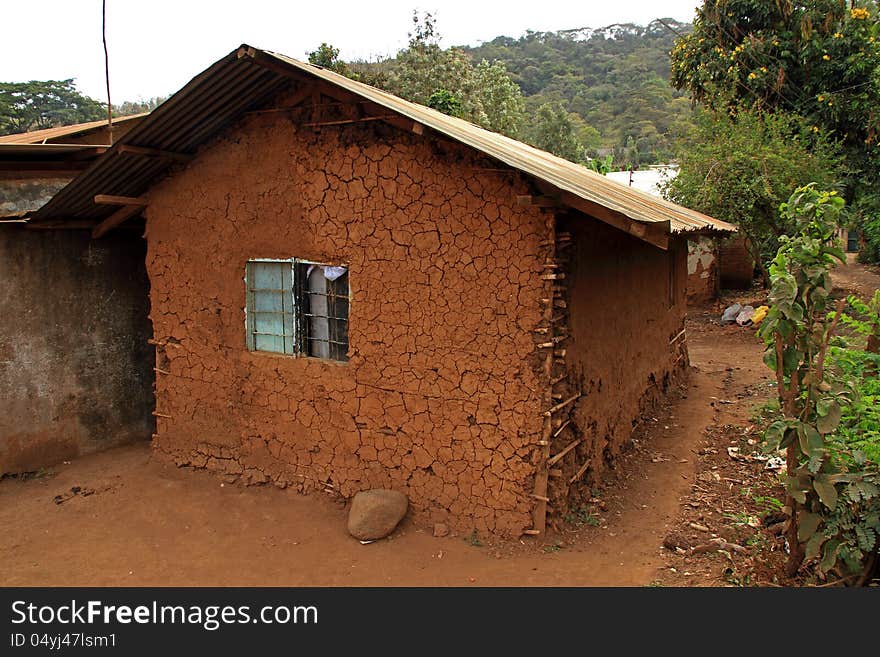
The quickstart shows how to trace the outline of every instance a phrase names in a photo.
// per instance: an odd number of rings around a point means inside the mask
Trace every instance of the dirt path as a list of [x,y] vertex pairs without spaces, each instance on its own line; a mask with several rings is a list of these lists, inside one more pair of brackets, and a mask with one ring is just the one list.
[[871,297],[876,289],[880,289],[880,267],[857,263],[854,254],[848,254],[848,261],[846,265],[838,265],[832,272],[832,279],[835,287],[860,296],[867,299]]
[[[694,370],[688,390],[639,430],[636,446],[617,469],[618,477],[600,492],[605,509],[601,526],[572,527],[541,542],[531,540],[479,545],[463,536],[438,538],[406,521],[391,539],[363,546],[345,533],[345,508],[326,496],[306,496],[270,487],[242,487],[226,484],[206,473],[178,469],[153,459],[146,445],[119,448],[59,466],[51,476],[24,481],[0,480],[0,525],[8,530],[0,534],[0,585],[475,585],[591,585],[640,586],[650,584],[667,564],[662,542],[679,517],[681,500],[686,499],[694,479],[697,449],[731,378],[759,379],[760,351],[749,331],[735,329],[711,332],[695,331],[690,340]],[[80,491],[59,505],[53,498],[68,495],[75,486]]]

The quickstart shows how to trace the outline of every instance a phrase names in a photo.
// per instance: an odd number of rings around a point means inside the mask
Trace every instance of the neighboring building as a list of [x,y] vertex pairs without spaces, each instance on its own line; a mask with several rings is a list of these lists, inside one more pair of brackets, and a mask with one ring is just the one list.
[[851,253],[858,253],[859,250],[860,234],[856,229],[839,228],[838,233],[838,237],[841,241],[842,245],[846,252]]
[[[714,237],[706,235],[699,235],[688,241],[687,274],[687,301],[692,304],[702,304],[717,298],[720,286],[718,244]],[[610,172],[606,175],[613,180],[662,198],[663,185],[678,175],[678,165],[656,165],[643,170]]]
[[31,225],[91,224],[97,238],[126,225],[145,208],[150,311],[156,348],[155,451],[179,463],[259,482],[307,490],[331,488],[346,497],[368,488],[392,487],[407,493],[418,522],[446,520],[453,528],[511,535],[541,532],[586,490],[629,439],[633,426],[688,365],[684,328],[687,238],[735,231],[732,226],[631,189],[544,152],[325,70],[243,45],[195,78],[127,134],[31,218]]
[[[0,319],[0,474],[34,471],[71,457],[134,440],[149,440],[153,427],[152,409],[153,353],[147,342],[150,337],[144,243],[139,234],[124,230],[104,241],[95,241],[74,222],[64,222],[63,229],[55,230],[50,222],[35,227],[25,219],[96,160],[110,145],[105,121],[0,137]],[[119,119],[113,135],[120,135],[143,117]]]
[[680,168],[676,165],[654,165],[644,169],[629,171],[616,171],[610,172],[605,176],[619,183],[656,196],[661,196],[665,184],[677,176]]

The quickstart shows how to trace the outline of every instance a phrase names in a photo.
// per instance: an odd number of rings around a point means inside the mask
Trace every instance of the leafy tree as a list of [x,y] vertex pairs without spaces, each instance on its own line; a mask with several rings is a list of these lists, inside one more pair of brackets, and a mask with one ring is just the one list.
[[457,117],[461,115],[462,107],[461,101],[449,91],[445,89],[439,89],[432,94],[428,101],[428,106],[448,115]]
[[[805,559],[817,559],[820,572],[827,573],[835,569],[861,575],[860,583],[867,581],[880,551],[880,472],[861,450],[848,448],[840,438],[842,418],[858,405],[858,385],[843,368],[835,369],[827,357],[846,301],[838,301],[835,312],[829,314],[832,286],[830,270],[835,261],[845,261],[845,254],[833,244],[843,201],[834,191],[823,192],[810,185],[797,189],[782,207],[786,223],[794,223],[793,237],[782,236],[781,245],[771,267],[772,283],[770,298],[772,306],[758,332],[766,344],[765,363],[775,372],[779,399],[783,417],[769,426],[765,435],[770,450],[786,449],[786,507],[790,515],[787,533],[789,549],[787,573],[794,576]],[[863,360],[870,354],[860,351]]]
[[495,131],[515,138],[519,135],[524,118],[525,109],[522,94],[518,86],[511,79],[503,63],[496,61],[490,63],[483,59],[474,69],[475,86],[479,90],[480,102],[486,118],[485,126]]
[[114,116],[128,116],[141,113],[150,112],[155,109],[168,98],[166,97],[154,97],[146,100],[134,101],[125,101],[119,105],[115,105],[113,109]]
[[524,118],[524,106],[520,89],[509,77],[503,64],[483,60],[475,67],[464,51],[458,48],[442,49],[433,15],[425,14],[422,18],[414,11],[413,20],[414,27],[407,47],[398,54],[393,64],[387,84],[389,90],[404,98],[450,113],[497,132],[516,137]]
[[795,226],[779,216],[778,209],[793,189],[810,180],[825,188],[833,188],[840,178],[841,159],[836,146],[821,132],[817,133],[801,119],[783,114],[765,114],[741,109],[732,116],[726,112],[700,111],[694,130],[681,142],[679,155],[680,171],[677,177],[667,183],[664,190],[667,197],[676,202],[738,225],[751,242],[755,259],[761,266],[775,254],[780,236],[791,233]]
[[585,166],[591,170],[606,176],[612,169],[613,158],[610,154],[602,158],[593,158],[589,159],[585,162]]
[[314,51],[308,53],[308,61],[312,64],[317,65],[344,75],[348,75],[348,68],[345,62],[339,59],[340,50],[326,42],[322,42],[320,46]]
[[73,79],[22,82],[0,82],[0,134],[9,134],[29,131],[96,120],[106,116],[105,106],[95,100],[83,95],[76,90]]
[[782,111],[797,114],[841,143],[849,166],[844,192],[856,214],[856,223],[867,230],[875,257],[880,257],[880,198],[875,192],[880,176],[880,112],[880,46],[876,3],[838,0],[816,0],[767,2],[758,0],[705,0],[695,19],[693,32],[679,40],[673,49],[671,73],[673,85],[690,93],[694,100],[706,106],[733,111],[743,105],[770,112]]
[[[560,103],[570,114],[589,128],[590,136],[579,134],[590,155],[612,153],[616,168],[628,167],[631,163],[650,164],[669,161],[673,154],[673,137],[690,122],[691,106],[684,93],[674,90],[669,83],[669,54],[676,32],[685,33],[691,26],[667,19],[662,22],[656,21],[644,27],[628,24],[609,26],[598,30],[582,29],[553,32],[529,32],[521,38],[498,37],[477,47],[463,49],[475,60],[482,58],[503,61],[511,77],[523,90],[528,115],[534,117],[541,106],[547,103]],[[627,149],[627,141],[631,139],[633,149]]]
[[574,162],[583,162],[585,158],[584,147],[578,137],[575,123],[569,114],[561,104],[544,103],[537,111],[531,128],[527,136],[527,140],[536,147]]

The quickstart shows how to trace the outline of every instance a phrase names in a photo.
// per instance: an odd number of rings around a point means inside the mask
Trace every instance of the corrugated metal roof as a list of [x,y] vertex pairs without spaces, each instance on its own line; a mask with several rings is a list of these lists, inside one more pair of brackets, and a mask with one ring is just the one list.
[[57,155],[67,154],[91,151],[99,151],[104,150],[109,147],[105,145],[75,144],[45,144],[23,143],[0,143],[0,157],[7,155],[45,156],[50,157]]
[[[22,133],[0,136],[0,144],[40,144],[57,138],[72,136],[107,127],[107,120],[102,120],[56,127]],[[144,118],[149,112],[121,117],[114,117],[113,121],[114,125],[120,123],[124,124]]]
[[735,226],[613,181],[584,167],[500,134],[492,132],[461,119],[409,101],[325,69],[292,59],[284,55],[264,51],[278,60],[388,108],[497,159],[512,167],[541,179],[562,190],[620,213],[635,221],[646,223],[659,223],[670,221],[673,232],[696,230],[736,231]]
[[243,45],[207,69],[156,109],[143,122],[121,137],[113,147],[34,215],[35,220],[66,218],[104,219],[113,209],[93,204],[93,197],[98,194],[140,196],[170,165],[169,161],[118,153],[118,144],[128,144],[187,154],[195,153],[196,148],[244,112],[261,104],[287,84],[291,73],[299,73],[328,83],[415,121],[550,185],[558,190],[627,218],[633,222],[674,232],[709,231],[736,231],[734,226],[612,181],[581,166],[465,121],[411,102],[322,68],[277,54]]

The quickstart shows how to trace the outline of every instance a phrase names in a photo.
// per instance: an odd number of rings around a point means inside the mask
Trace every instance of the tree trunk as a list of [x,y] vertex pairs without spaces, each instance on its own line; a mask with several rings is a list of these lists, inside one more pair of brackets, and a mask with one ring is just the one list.
[[[788,559],[786,565],[786,575],[793,578],[797,573],[804,559],[804,549],[798,538],[798,524],[797,519],[798,503],[790,494],[786,493],[786,504],[791,511],[791,513],[786,534],[789,550]],[[789,445],[787,449],[787,474],[794,477],[794,472],[798,465],[797,451],[794,445]]]

